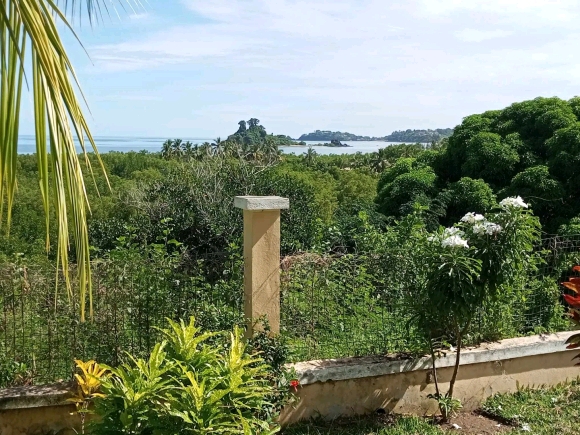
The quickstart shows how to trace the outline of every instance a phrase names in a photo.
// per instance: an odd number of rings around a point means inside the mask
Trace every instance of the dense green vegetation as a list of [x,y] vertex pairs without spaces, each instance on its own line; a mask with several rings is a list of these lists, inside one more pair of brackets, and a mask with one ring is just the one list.
[[437,129],[433,130],[429,129],[425,130],[424,129],[414,130],[409,129],[405,130],[395,131],[389,135],[385,136],[384,140],[391,142],[423,143],[430,143],[439,141],[444,138],[451,136],[453,132],[453,128],[445,128],[443,129]]
[[384,172],[379,183],[378,204],[383,213],[389,216],[399,217],[409,213],[410,205],[418,201],[429,208],[432,214],[433,224],[454,222],[467,211],[483,212],[490,209],[496,201],[515,194],[520,195],[530,202],[534,211],[540,218],[545,231],[554,233],[563,225],[568,225],[580,212],[580,191],[578,187],[580,145],[579,98],[566,101],[557,98],[539,98],[514,104],[504,109],[466,117],[449,138],[442,141],[440,150],[436,152],[430,151],[411,159],[399,162]]
[[[548,254],[530,254],[528,265],[502,284],[495,299],[485,299],[464,339],[469,343],[566,328],[557,281],[580,259],[572,237],[580,231],[573,166],[567,166],[566,181],[543,149],[525,124],[505,121],[512,130],[504,136],[478,130],[495,128],[488,114],[468,116],[452,137],[426,148],[419,144],[390,146],[375,153],[321,156],[311,149],[301,156],[281,154],[273,139],[256,120],[227,139],[196,148],[176,139],[165,143],[160,153],[109,153],[102,156],[113,190],[97,171],[87,191],[92,210],[88,225],[92,249],[95,322],[91,326],[69,321],[78,311],[79,300],[70,301],[61,285],[55,293],[54,224],[50,229],[51,253],[45,254],[45,220],[40,206],[36,155],[18,155],[20,179],[11,233],[0,235],[0,312],[13,327],[0,330],[0,374],[4,384],[18,383],[32,376],[37,381],[67,377],[74,357],[91,358],[114,365],[122,361],[123,349],[144,357],[159,337],[153,326],[194,314],[202,329],[225,330],[242,323],[242,213],[233,207],[234,195],[278,195],[290,198],[291,208],[282,213],[282,325],[286,358],[296,360],[402,352],[424,353],[429,350],[409,299],[429,276],[424,244],[440,224],[450,227],[468,212],[489,213],[505,195],[522,195],[547,231],[561,230],[571,243],[558,245]],[[546,144],[558,143],[558,154],[575,155],[575,144],[566,127],[547,137]],[[574,107],[573,102],[541,99],[513,105],[527,110]],[[440,331],[440,345],[457,342],[454,332]],[[497,120],[515,116],[513,107],[496,113]],[[547,117],[535,112],[526,119],[535,125]],[[522,162],[543,158],[547,164],[526,167]],[[497,170],[498,164],[513,168],[512,173]],[[498,154],[495,147],[517,150]],[[538,190],[550,201],[538,201]]]

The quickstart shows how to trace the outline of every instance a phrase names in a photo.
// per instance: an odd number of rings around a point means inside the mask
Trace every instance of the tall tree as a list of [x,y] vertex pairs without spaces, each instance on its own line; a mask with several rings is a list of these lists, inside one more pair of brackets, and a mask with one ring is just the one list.
[[[75,299],[80,308],[80,318],[84,320],[87,297],[92,316],[92,300],[89,244],[86,218],[89,210],[82,170],[75,143],[75,136],[85,157],[84,162],[90,173],[92,169],[86,154],[87,147],[91,147],[97,154],[99,165],[103,166],[74,88],[78,83],[71,63],[59,34],[59,22],[72,31],[65,14],[87,14],[91,23],[100,16],[96,15],[113,4],[113,0],[87,0],[79,2],[72,0],[0,0],[0,119],[0,189],[3,223],[9,228],[17,181],[18,136],[23,86],[27,83],[32,91],[35,120],[36,146],[41,197],[46,217],[46,248],[51,245],[48,237],[49,215],[54,212],[58,228],[57,253],[58,262],[64,273],[66,286],[71,300]],[[69,275],[69,247],[71,234],[75,248],[79,290],[74,293]],[[125,0],[130,4],[138,4],[140,0]]]

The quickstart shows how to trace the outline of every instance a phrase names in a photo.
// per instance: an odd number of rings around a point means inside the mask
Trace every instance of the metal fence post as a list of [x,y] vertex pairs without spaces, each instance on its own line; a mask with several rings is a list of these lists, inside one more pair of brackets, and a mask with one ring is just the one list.
[[247,336],[252,336],[255,328],[260,328],[261,324],[255,323],[256,319],[263,317],[267,318],[272,334],[278,334],[280,330],[280,210],[289,208],[289,199],[275,196],[237,196],[234,201],[234,206],[243,210],[244,226],[244,311],[247,322]]

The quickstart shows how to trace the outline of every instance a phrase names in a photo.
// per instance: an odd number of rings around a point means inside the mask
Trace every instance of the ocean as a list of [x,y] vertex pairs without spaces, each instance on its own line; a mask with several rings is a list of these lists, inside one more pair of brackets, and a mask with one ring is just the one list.
[[[134,151],[138,151],[159,152],[163,144],[167,138],[153,137],[133,137],[111,136],[95,136],[95,142],[100,153],[105,153],[113,151],[123,152]],[[374,152],[381,148],[396,144],[391,142],[368,141],[350,142],[344,142],[352,147],[337,148],[318,146],[313,146],[313,149],[319,154],[327,155],[330,154],[353,154],[359,152],[365,153]],[[34,135],[23,135],[19,137],[19,153],[24,154],[30,154],[35,152],[36,148]],[[307,146],[279,147],[285,153],[290,153],[298,155],[305,153],[308,149],[309,145],[320,143],[316,141],[306,142]],[[185,141],[190,141],[194,143],[212,142],[213,139],[205,138],[181,138]],[[80,147],[77,147],[79,152],[81,151]]]

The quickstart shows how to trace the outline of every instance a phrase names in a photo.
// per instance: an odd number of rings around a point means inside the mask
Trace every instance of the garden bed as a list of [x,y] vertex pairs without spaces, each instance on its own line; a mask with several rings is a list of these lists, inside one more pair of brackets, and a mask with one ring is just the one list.
[[376,414],[365,418],[343,419],[327,422],[317,421],[290,427],[284,431],[282,435],[445,435],[455,434],[488,435],[503,433],[545,435],[565,435],[578,433],[577,422],[580,411],[580,382],[575,382],[537,390],[522,389],[515,393],[496,395],[486,400],[481,409],[475,412],[461,413],[449,423],[442,424],[431,417],[425,418]]

